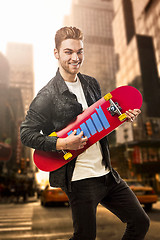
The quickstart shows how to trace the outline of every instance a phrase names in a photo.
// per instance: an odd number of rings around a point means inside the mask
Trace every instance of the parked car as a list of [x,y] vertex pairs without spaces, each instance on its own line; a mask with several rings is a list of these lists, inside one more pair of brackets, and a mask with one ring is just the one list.
[[155,192],[153,188],[150,186],[146,186],[140,182],[136,181],[138,180],[134,180],[130,179],[132,180],[125,180],[131,189],[135,194],[137,198],[142,205],[144,205],[145,210],[151,210],[152,208],[153,203],[156,203],[158,201],[158,197]]
[[68,205],[69,205],[69,201],[67,196],[65,192],[60,188],[58,188],[50,187],[48,184],[43,191],[41,193],[41,205],[45,206],[50,203],[64,203]]

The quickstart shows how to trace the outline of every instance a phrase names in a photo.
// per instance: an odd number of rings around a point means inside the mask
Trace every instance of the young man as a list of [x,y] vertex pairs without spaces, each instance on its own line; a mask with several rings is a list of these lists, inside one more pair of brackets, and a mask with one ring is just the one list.
[[[49,137],[50,132],[61,130],[72,121],[89,106],[102,97],[98,83],[94,78],[79,73],[80,66],[82,65],[84,59],[83,44],[83,36],[81,31],[74,27],[64,27],[57,31],[55,38],[55,45],[54,54],[59,63],[59,67],[55,77],[40,91],[31,104],[25,120],[21,126],[21,139],[23,143],[29,147],[46,151],[68,150],[76,150],[84,147],[87,141],[87,137],[83,136],[83,132],[77,135],[75,130],[72,134],[65,138]],[[122,239],[125,240],[143,240],[149,227],[149,219],[139,203],[137,199],[125,182],[120,177],[118,173],[112,168],[109,155],[107,136],[85,151],[75,159],[60,169],[50,173],[50,182],[51,186],[60,187],[66,192],[69,198],[71,206],[74,230],[73,240],[95,240],[96,236],[96,207],[100,203],[128,225]],[[141,112],[137,108],[126,112],[129,121],[133,121]]]

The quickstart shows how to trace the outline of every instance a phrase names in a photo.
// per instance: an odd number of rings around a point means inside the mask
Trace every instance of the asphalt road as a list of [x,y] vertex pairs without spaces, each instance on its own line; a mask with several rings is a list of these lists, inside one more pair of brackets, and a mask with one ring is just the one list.
[[[23,203],[17,204],[13,203],[7,204],[0,204],[0,239],[3,240],[54,240],[68,240],[72,235],[73,230],[72,226],[71,211],[70,207],[68,207],[61,205],[52,205],[48,207],[42,207],[39,201],[22,204]],[[106,209],[99,205],[97,211],[97,240],[120,240],[123,234],[125,228],[125,224],[121,223],[121,221]],[[148,214],[151,220],[151,225],[148,233],[145,240],[160,240],[160,202],[153,205],[153,210],[150,212]]]

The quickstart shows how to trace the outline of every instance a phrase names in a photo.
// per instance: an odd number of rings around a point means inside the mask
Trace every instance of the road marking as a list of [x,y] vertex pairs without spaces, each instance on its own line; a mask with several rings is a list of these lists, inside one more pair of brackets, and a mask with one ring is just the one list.
[[[8,228],[0,228],[0,232],[13,231],[27,231],[25,230],[29,231],[27,230],[32,230],[32,227],[18,227],[12,228],[6,227]],[[1,239],[2,239],[2,238],[1,237]]]
[[26,217],[28,218],[21,218],[19,216],[17,220],[17,216],[15,219],[15,217],[13,218],[3,217],[1,218],[0,216],[0,222],[15,222],[28,221],[32,218],[28,217],[30,218]]
[[[21,235],[19,234],[15,236],[10,236],[9,234],[9,238],[10,240],[13,239],[24,239],[28,238],[26,239],[32,238],[30,239],[34,238],[38,238],[36,239],[47,237],[45,238],[50,237],[56,237],[56,240],[58,240],[59,237],[64,237],[62,236],[68,237],[72,236],[73,232],[67,232],[63,233],[56,233],[40,234],[27,234],[23,235],[21,233]],[[4,236],[3,237],[2,235],[1,240],[6,239],[8,239],[8,236],[6,235]]]
[[[22,233],[24,231],[31,231],[32,229],[32,220],[33,210],[33,206],[19,205],[14,205],[14,209],[13,206],[8,206],[0,209],[0,232],[10,232],[10,234],[11,234],[18,231]],[[6,236],[9,234],[5,233],[5,237]],[[9,240],[11,237],[12,236],[9,236]],[[2,204],[1,207],[3,207]]]
[[31,220],[30,222],[10,222],[0,223],[0,226],[9,226],[10,225],[14,226],[21,225],[32,225],[32,224]]

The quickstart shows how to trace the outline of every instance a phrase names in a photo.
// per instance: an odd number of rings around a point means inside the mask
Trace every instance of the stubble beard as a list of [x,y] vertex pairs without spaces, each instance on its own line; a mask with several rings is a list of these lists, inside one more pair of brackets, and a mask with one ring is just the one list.
[[70,64],[67,63],[67,65],[62,63],[61,61],[60,64],[60,65],[63,70],[64,71],[69,74],[74,75],[78,74],[79,71],[82,64],[82,62],[79,63],[79,67],[76,69],[72,68],[74,69],[70,69]]

